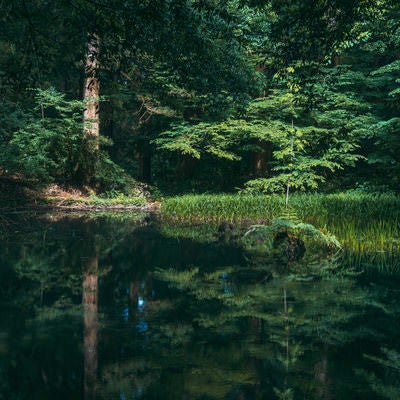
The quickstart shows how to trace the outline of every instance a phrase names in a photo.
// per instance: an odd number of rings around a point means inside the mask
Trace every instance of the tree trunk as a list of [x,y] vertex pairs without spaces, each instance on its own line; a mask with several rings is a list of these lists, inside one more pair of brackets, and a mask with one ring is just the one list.
[[85,151],[84,164],[80,174],[82,182],[90,186],[93,184],[93,179],[96,174],[96,170],[99,148],[99,143],[98,138],[100,134],[99,109],[99,80],[97,72],[99,64],[98,59],[100,44],[100,40],[97,34],[88,34],[87,51],[85,63],[85,83],[83,89],[83,99],[85,103],[85,109],[83,112],[83,128],[89,140],[89,145],[82,150]]
[[83,125],[87,138],[89,139],[88,146],[84,149],[85,153],[83,165],[81,169],[81,180],[89,186],[92,186],[94,177],[96,173],[96,169],[99,147],[99,143],[98,139],[100,131],[99,116],[99,96],[98,59],[100,42],[98,35],[93,33],[88,35],[87,48],[87,53],[85,63],[85,75],[83,93],[83,98],[85,103],[85,107],[83,115]]
[[99,81],[97,73],[99,64],[98,60],[100,41],[97,34],[89,34],[88,37],[87,48],[87,52],[85,64],[85,79],[83,96],[86,104],[83,117],[84,121],[84,129],[87,134],[95,137],[99,136]]
[[261,148],[261,150],[253,153],[252,160],[252,172],[255,177],[264,177],[269,175],[270,171],[270,164],[272,157],[272,150],[270,142],[259,142],[255,144]]

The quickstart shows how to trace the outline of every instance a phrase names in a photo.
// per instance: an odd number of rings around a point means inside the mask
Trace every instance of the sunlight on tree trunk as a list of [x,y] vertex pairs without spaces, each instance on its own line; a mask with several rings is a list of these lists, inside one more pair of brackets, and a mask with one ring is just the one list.
[[86,106],[83,117],[84,121],[84,129],[87,134],[95,137],[99,136],[99,79],[97,73],[99,61],[98,60],[100,41],[98,34],[89,34],[88,37],[86,61],[85,62],[85,78],[83,95]]

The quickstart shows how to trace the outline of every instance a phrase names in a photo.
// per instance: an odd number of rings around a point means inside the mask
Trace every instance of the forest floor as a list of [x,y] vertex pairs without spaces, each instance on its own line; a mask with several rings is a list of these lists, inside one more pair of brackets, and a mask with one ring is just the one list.
[[18,209],[56,209],[81,211],[88,210],[95,210],[99,209],[104,210],[157,210],[161,204],[151,200],[144,195],[144,193],[136,196],[124,196],[120,195],[110,198],[96,196],[92,191],[73,187],[62,187],[56,184],[44,185],[40,187],[36,184],[28,182],[17,177],[7,178],[2,177],[0,180],[0,211],[8,211]]

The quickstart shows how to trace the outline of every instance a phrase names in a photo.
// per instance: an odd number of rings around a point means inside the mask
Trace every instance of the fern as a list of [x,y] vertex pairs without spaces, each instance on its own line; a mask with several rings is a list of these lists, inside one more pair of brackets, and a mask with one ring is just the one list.
[[285,207],[280,215],[277,217],[279,220],[290,221],[296,224],[299,224],[301,221],[298,216],[296,211],[293,208],[289,207]]
[[[327,257],[333,261],[336,259],[335,256],[342,248],[340,243],[333,235],[328,232],[318,229],[313,225],[304,223],[299,221],[294,213],[288,210],[282,218],[274,218],[271,225],[252,225],[244,235],[242,241],[244,247],[250,256],[255,258],[258,262],[270,263],[276,261],[281,265],[300,261],[309,263],[311,268],[312,261],[318,260],[326,260]],[[294,216],[296,220],[294,221],[288,218]],[[329,270],[329,264],[323,268]]]

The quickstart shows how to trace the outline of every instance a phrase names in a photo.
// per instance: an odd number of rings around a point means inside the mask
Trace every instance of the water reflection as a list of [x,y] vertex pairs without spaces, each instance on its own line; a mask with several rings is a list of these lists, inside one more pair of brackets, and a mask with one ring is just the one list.
[[334,272],[317,276],[314,265],[310,276],[302,269],[301,274],[247,261],[241,248],[229,242],[218,241],[214,231],[192,228],[189,236],[179,227],[160,225],[148,218],[121,215],[112,217],[62,217],[25,219],[15,230],[7,232],[0,245],[0,398],[120,399],[364,399],[397,398],[399,387],[398,326],[392,323],[399,315],[398,279],[394,277],[346,275]]
[[94,255],[83,259],[82,268],[83,272],[82,289],[83,322],[84,330],[83,336],[84,338],[84,387],[85,399],[91,400],[96,398],[96,388],[98,361],[97,347],[98,341],[98,256]]

